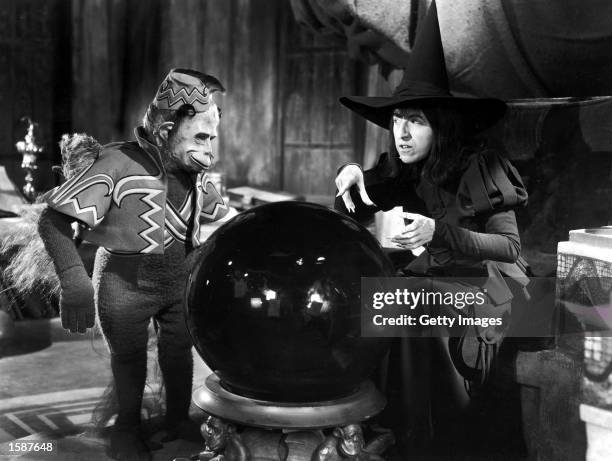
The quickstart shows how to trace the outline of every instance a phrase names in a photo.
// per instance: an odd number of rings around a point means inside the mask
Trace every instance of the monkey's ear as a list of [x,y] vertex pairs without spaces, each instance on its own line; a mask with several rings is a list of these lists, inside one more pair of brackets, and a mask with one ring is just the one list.
[[163,139],[163,140],[167,142],[168,140],[169,134],[172,129],[174,126],[174,122],[167,121],[159,125],[158,132],[159,137]]
[[334,437],[339,438],[343,438],[344,434],[342,428],[338,427],[337,427],[333,430],[332,434]]

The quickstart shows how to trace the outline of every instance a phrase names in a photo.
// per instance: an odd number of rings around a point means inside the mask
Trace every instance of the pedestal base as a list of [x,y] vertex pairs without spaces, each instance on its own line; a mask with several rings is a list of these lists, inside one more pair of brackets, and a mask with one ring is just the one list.
[[367,433],[370,439],[367,444],[360,423],[381,412],[387,401],[369,380],[363,382],[355,393],[335,400],[303,403],[287,403],[256,400],[235,394],[222,387],[219,378],[214,374],[210,374],[203,385],[192,394],[195,405],[210,415],[200,429],[206,443],[203,451],[188,459],[195,460],[211,460],[225,459],[235,461],[263,460],[276,461],[310,461],[314,459],[336,460],[355,459],[366,461],[382,460],[381,454],[395,442],[391,431],[380,428],[371,428]]
[[219,378],[214,374],[210,374],[206,380],[204,385],[196,390],[193,395],[194,404],[205,412],[223,419],[249,426],[274,429],[319,429],[344,425],[364,421],[379,413],[385,407],[386,399],[375,387],[370,381],[364,381],[355,393],[342,398],[328,401],[302,403],[284,403],[256,400],[238,395],[230,392],[221,386]]

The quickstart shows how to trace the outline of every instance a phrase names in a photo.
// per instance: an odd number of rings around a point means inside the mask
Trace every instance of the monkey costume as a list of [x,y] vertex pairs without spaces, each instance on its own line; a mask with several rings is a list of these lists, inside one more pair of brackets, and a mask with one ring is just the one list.
[[[225,216],[229,209],[204,172],[165,171],[163,153],[140,126],[135,132],[137,141],[113,143],[103,147],[95,161],[49,194],[46,208],[39,219],[39,230],[46,248],[54,263],[60,282],[60,307],[63,327],[82,332],[94,324],[94,301],[103,334],[111,353],[111,365],[119,410],[111,439],[110,454],[117,459],[150,459],[150,454],[140,435],[140,411],[146,376],[148,325],[152,317],[159,328],[158,355],[166,391],[166,426],[171,431],[188,419],[193,369],[191,346],[183,311],[184,292],[193,248],[199,245],[199,227],[201,222],[212,222]],[[211,93],[224,89],[214,77],[190,70],[173,69],[162,83],[152,104],[158,108],[171,111],[187,104],[198,113],[214,108]],[[100,246],[96,255],[93,276],[90,281],[74,245],[71,226],[74,220],[84,226],[83,239]]]

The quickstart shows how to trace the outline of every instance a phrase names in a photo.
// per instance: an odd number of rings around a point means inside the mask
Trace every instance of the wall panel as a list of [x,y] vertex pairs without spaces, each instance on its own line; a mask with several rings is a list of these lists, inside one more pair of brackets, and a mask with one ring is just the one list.
[[295,25],[292,18],[286,18],[287,24],[286,46],[282,52],[285,60],[285,68],[282,93],[283,97],[283,189],[300,194],[330,196],[329,203],[334,190],[334,180],[337,169],[342,163],[361,160],[363,135],[356,129],[362,125],[351,112],[339,104],[338,97],[358,93],[358,64],[351,60],[342,46],[329,41]]

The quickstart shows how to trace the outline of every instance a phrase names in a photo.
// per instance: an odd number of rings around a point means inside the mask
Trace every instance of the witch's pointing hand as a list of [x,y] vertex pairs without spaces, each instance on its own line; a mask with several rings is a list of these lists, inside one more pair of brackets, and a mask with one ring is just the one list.
[[364,204],[372,206],[374,204],[368,195],[365,188],[363,172],[359,166],[355,164],[350,164],[341,169],[335,180],[335,183],[338,190],[337,197],[341,196],[348,211],[351,212],[355,212],[355,205],[350,194],[350,188],[355,185]]

